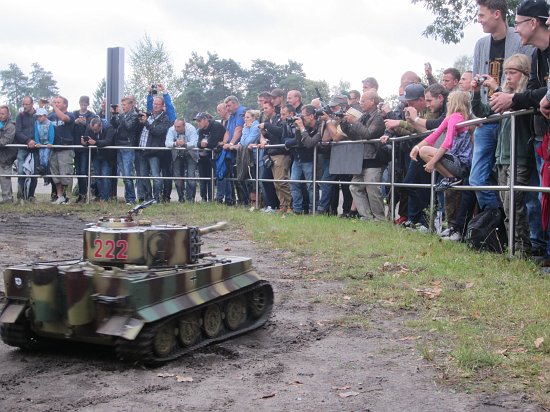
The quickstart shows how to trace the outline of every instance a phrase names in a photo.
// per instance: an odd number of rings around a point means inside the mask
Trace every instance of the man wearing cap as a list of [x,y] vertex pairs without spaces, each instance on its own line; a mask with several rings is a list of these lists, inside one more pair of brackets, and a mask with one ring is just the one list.
[[[504,60],[516,53],[532,55],[532,48],[521,45],[521,39],[513,28],[508,27],[506,20],[506,15],[508,7],[506,0],[477,0],[478,8],[478,21],[481,25],[484,32],[490,34],[477,41],[474,52],[473,72],[474,76],[481,75],[488,75],[493,77],[499,84],[504,85],[505,81],[503,66]],[[495,161],[495,153],[498,137],[499,121],[492,123],[485,123],[477,127],[474,133],[474,146],[469,181],[471,186],[482,186],[496,183],[492,172]],[[501,206],[495,191],[475,191],[480,208],[497,208]],[[481,101],[486,104],[489,98],[487,88],[481,88]]]
[[[89,105],[89,96],[81,96],[79,100],[80,109],[73,112],[75,118],[74,133],[74,144],[77,145],[81,144],[81,139],[90,123],[91,119],[97,116],[88,109]],[[75,174],[80,175],[88,175],[88,150],[75,150]],[[86,200],[87,193],[88,179],[87,177],[77,177],[79,194],[77,198],[76,203],[82,202]]]
[[280,116],[281,109],[284,103],[284,92],[281,88],[276,88],[271,91],[272,100],[276,113]]
[[[24,168],[25,160],[31,152],[34,156],[34,163],[35,167],[39,165],[38,158],[38,152],[34,150],[36,143],[34,138],[35,116],[35,111],[32,97],[26,95],[22,100],[23,111],[16,116],[15,135],[15,139],[14,143],[27,145],[27,148],[20,148],[17,152],[17,175],[24,175]],[[25,189],[25,177],[18,177],[18,189],[17,198],[21,201],[34,201],[34,196],[37,183],[37,178],[30,178],[30,185]]]
[[[221,150],[221,145],[223,145],[223,139],[226,132],[226,128],[221,123],[209,118],[207,114],[203,112],[199,112],[194,118],[196,122],[198,130],[198,146],[202,149],[210,149],[210,151],[200,151],[198,163],[200,177],[211,179],[212,175],[212,151]],[[203,201],[212,201],[212,187],[211,180],[200,180],[200,187],[201,197]]]
[[[199,157],[197,149],[198,143],[198,136],[196,128],[192,125],[186,123],[184,119],[176,119],[173,125],[168,130],[166,135],[165,146],[174,149],[171,154],[172,158],[174,177],[182,177],[186,176],[193,180],[187,180],[187,184],[183,179],[176,179],[176,188],[178,195],[178,200],[181,204],[186,200],[190,202],[194,202],[196,191],[195,173]],[[176,149],[188,149],[186,150],[174,150]]]

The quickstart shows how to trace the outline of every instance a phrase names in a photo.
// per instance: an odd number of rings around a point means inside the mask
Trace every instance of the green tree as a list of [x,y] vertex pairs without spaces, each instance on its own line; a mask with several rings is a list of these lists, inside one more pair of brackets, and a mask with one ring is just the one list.
[[130,65],[132,73],[128,81],[125,86],[125,95],[134,95],[139,105],[145,106],[149,85],[163,83],[170,92],[173,99],[180,93],[177,89],[171,89],[176,83],[173,68],[169,54],[161,41],[154,41],[146,34],[143,39],[138,42],[135,48],[131,49],[130,56]]
[[32,70],[30,74],[30,78],[28,84],[29,91],[31,96],[38,98],[47,98],[49,99],[59,94],[59,90],[57,86],[57,81],[53,79],[53,75],[50,71],[46,71],[42,66],[37,63],[32,63]]
[[20,107],[22,98],[29,93],[29,79],[15,63],[10,63],[7,70],[0,70],[0,80],[2,84],[1,88],[1,92],[6,98],[9,105],[16,108]]
[[466,71],[471,71],[473,67],[473,56],[463,55],[458,57],[455,61],[453,65],[454,68],[459,69],[460,73],[464,73]]
[[338,84],[330,87],[330,92],[331,96],[336,95],[340,95],[344,91],[348,91],[351,89],[351,85],[349,81],[345,81],[341,79],[340,79]]
[[101,105],[102,101],[106,98],[106,80],[104,77],[99,83],[95,90],[93,94],[93,98],[92,109],[96,114],[99,114],[101,109]]
[[[475,21],[478,8],[476,0],[411,0],[412,4],[420,4],[435,16],[434,21],[424,30],[422,34],[427,37],[431,37],[445,43],[458,43],[464,36],[464,28]],[[509,24],[513,25],[514,11],[521,0],[508,0],[508,12],[507,16]]]
[[330,93],[330,89],[328,83],[323,80],[319,81],[315,81],[307,79],[305,79],[304,84],[304,88],[302,94],[302,101],[305,103],[309,103],[313,99],[318,97],[317,94],[316,89],[318,89],[325,103],[329,102]]

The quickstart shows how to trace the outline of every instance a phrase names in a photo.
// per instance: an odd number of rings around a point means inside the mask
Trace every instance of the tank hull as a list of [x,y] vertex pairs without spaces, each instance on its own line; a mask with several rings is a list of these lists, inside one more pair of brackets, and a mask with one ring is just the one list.
[[259,327],[267,321],[273,304],[273,292],[270,285],[261,279],[253,269],[250,259],[239,257],[202,258],[196,264],[179,267],[154,267],[127,265],[120,267],[99,266],[88,261],[52,262],[38,264],[13,266],[6,269],[4,275],[7,302],[0,314],[0,328],[2,340],[9,345],[25,348],[39,347],[43,341],[60,340],[66,342],[75,341],[114,346],[117,354],[121,359],[152,364],[174,359],[197,348],[238,335]]

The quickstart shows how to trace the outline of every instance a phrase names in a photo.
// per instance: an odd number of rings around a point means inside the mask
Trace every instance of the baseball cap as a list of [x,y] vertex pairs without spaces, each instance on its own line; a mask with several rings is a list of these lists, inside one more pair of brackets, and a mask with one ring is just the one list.
[[549,6],[545,0],[525,0],[516,8],[516,14],[522,16],[544,19],[544,20],[548,19],[549,13]]
[[347,105],[347,99],[345,96],[341,95],[334,95],[336,96],[332,96],[328,104],[328,105],[332,107],[336,106]]
[[48,114],[47,110],[43,108],[38,108],[36,111],[36,116],[40,116],[42,115],[47,116]]
[[208,118],[207,114],[204,112],[199,112],[194,116],[193,120],[197,120],[206,119]]
[[404,95],[399,97],[400,102],[401,101],[408,101],[415,100],[421,97],[424,97],[424,93],[425,91],[424,87],[420,84],[416,83],[408,84],[405,88],[405,93]]

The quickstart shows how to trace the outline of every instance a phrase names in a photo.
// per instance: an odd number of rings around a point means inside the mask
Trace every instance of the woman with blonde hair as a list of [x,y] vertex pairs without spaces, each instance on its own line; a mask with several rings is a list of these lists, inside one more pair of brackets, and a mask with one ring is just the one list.
[[[455,91],[449,94],[447,101],[447,114],[444,120],[438,128],[413,148],[410,153],[411,160],[417,161],[418,154],[426,163],[423,168],[429,173],[436,169],[444,178],[436,185],[434,190],[439,192],[461,183],[463,178],[469,173],[472,155],[472,146],[468,127],[457,127],[459,123],[469,120],[471,116],[469,92]],[[440,135],[446,131],[446,137],[439,148],[433,147]]]
[[[489,96],[492,92],[501,91],[507,93],[516,93],[525,91],[528,82],[530,70],[530,58],[523,54],[514,54],[504,61],[505,83],[501,88],[491,76],[482,76],[472,81],[474,93],[472,101],[472,109],[474,114],[479,117],[485,117],[493,113],[489,105],[482,104],[479,90],[483,85],[489,89]],[[533,119],[532,115],[516,116],[515,123],[516,171],[514,184],[529,186],[533,175],[536,171],[532,134],[532,125]],[[495,156],[498,173],[498,186],[509,186],[512,178],[510,174],[511,132],[511,117],[501,119]],[[525,200],[526,192],[514,192],[516,216],[515,249],[521,253],[528,255],[531,251],[530,233]],[[509,207],[510,195],[509,191],[500,191],[500,195],[506,216],[509,216]],[[505,219],[506,226],[509,221]]]

